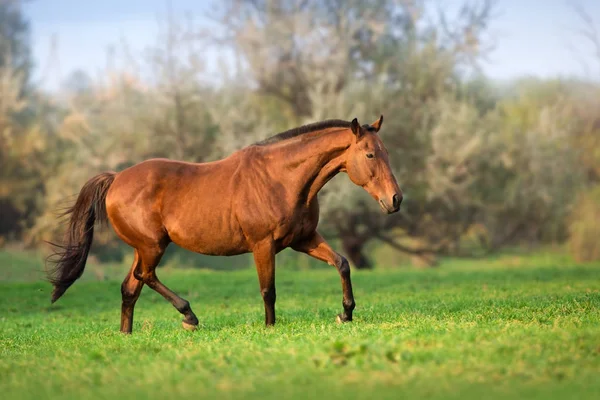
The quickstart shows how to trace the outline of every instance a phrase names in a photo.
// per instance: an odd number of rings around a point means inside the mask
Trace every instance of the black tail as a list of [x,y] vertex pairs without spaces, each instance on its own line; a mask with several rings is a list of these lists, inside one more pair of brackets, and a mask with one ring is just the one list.
[[55,265],[48,272],[48,277],[54,288],[51,298],[52,303],[59,299],[72,284],[82,275],[93,239],[93,233],[95,221],[106,222],[107,218],[105,202],[108,190],[115,179],[116,172],[105,172],[90,179],[82,188],[74,205],[65,211],[61,216],[70,216],[68,227],[63,244],[51,244],[58,249],[48,260]]

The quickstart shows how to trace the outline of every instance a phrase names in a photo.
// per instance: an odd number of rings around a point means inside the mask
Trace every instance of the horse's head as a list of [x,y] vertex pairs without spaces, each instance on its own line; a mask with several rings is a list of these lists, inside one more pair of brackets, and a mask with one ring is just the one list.
[[352,182],[366,190],[379,204],[383,211],[389,214],[399,211],[403,197],[390,166],[388,152],[377,132],[380,130],[383,120],[383,115],[377,121],[370,125],[360,126],[356,118],[351,123],[351,130],[355,138],[347,151],[346,166],[346,171]]

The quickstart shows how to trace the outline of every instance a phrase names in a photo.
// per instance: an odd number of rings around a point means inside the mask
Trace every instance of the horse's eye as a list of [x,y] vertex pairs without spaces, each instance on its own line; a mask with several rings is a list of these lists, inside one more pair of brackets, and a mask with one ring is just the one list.
[[366,156],[368,158],[374,158],[374,154],[370,153],[367,153]]

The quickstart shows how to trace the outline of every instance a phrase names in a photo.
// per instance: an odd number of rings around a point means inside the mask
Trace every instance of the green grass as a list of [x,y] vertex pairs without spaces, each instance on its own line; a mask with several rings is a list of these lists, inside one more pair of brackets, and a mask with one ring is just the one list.
[[[600,399],[600,264],[577,265],[564,258],[552,256],[524,257],[516,255],[471,262],[450,261],[433,270],[391,269],[352,273],[357,305],[353,324],[336,325],[333,318],[341,309],[341,291],[338,274],[332,269],[303,271],[286,268],[277,269],[277,325],[270,329],[263,327],[263,310],[254,270],[223,271],[161,269],[159,275],[167,285],[190,301],[202,324],[196,333],[182,330],[179,315],[162,297],[145,287],[136,309],[133,336],[118,334],[120,311],[120,280],[96,281],[96,274],[87,271],[83,281],[76,283],[57,304],[49,306],[49,285],[39,282],[0,282],[0,391],[2,399],[23,398],[99,399],[136,398],[208,398],[307,399],[487,398]],[[4,255],[2,269],[27,264]]]

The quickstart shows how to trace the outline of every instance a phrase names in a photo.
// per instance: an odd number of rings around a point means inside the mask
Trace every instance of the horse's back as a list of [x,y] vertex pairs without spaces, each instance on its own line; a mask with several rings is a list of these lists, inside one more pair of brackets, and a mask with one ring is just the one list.
[[143,204],[153,203],[162,198],[161,194],[169,186],[177,186],[178,180],[185,175],[191,174],[194,164],[175,161],[167,159],[151,159],[137,164],[122,171],[117,174],[107,196],[107,208],[111,208],[112,204],[117,204],[121,207],[125,205],[138,206]]

